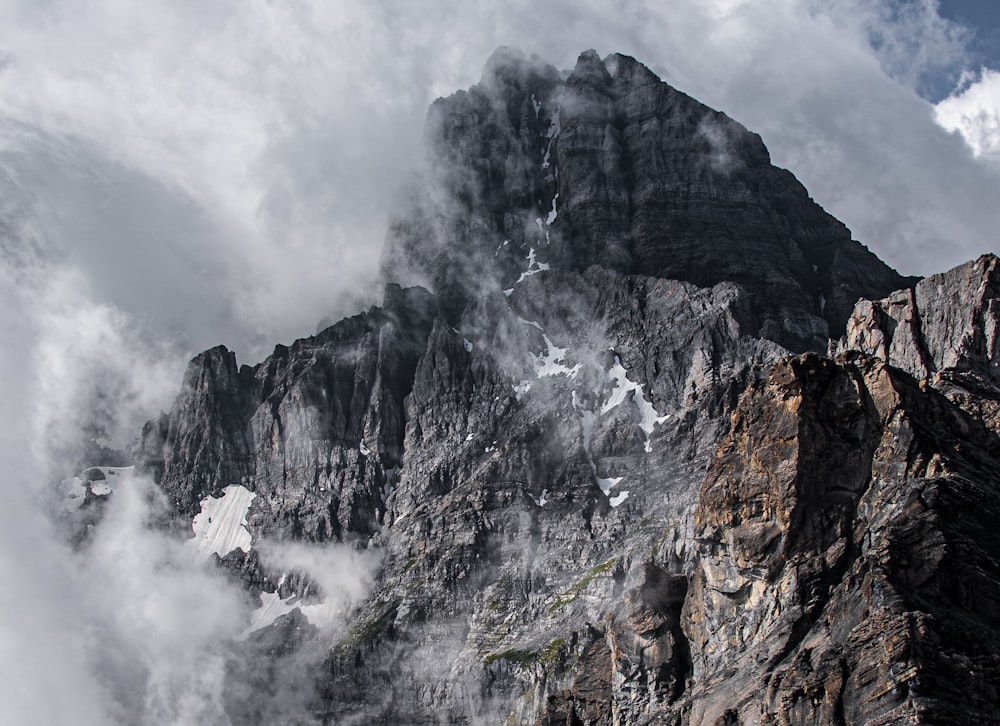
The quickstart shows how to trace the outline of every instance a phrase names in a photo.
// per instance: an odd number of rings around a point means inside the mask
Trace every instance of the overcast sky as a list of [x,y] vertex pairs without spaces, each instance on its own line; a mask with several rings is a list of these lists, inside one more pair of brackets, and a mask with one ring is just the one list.
[[[0,369],[6,414],[0,425],[0,463],[6,495],[0,511],[0,665],[29,674],[0,688],[0,721],[54,724],[60,714],[31,709],[48,698],[53,680],[76,683],[76,723],[115,722],[101,707],[102,686],[92,682],[93,654],[79,634],[79,612],[66,609],[75,598],[103,604],[58,545],[32,502],[41,484],[65,473],[53,453],[74,434],[82,410],[93,410],[95,381],[114,391],[108,418],[117,441],[126,441],[144,418],[169,405],[188,357],[219,342],[236,349],[242,362],[258,362],[275,344],[310,334],[324,315],[352,313],[377,300],[374,277],[393,195],[417,160],[425,109],[434,98],[475,83],[488,56],[499,45],[513,46],[569,69],[583,49],[631,54],[672,84],[762,134],[776,164],[793,170],[817,201],[851,228],[855,236],[904,274],[930,274],[1000,248],[1000,21],[992,3],[924,0],[530,0],[407,3],[396,0],[171,0],[0,0]],[[142,627],[96,621],[142,652]]]
[[[238,1],[149,3],[2,0],[0,15],[0,213],[8,228],[4,264],[72,270],[80,297],[113,307],[188,353],[222,341],[255,361],[275,343],[308,334],[325,313],[354,311],[378,296],[371,286],[394,190],[414,163],[426,107],[433,98],[476,83],[486,58],[498,44],[513,45],[569,69],[582,49],[633,54],[669,82],[762,133],[776,163],[793,170],[817,199],[861,240],[904,273],[929,274],[998,247],[992,233],[998,226],[996,148],[1000,148],[999,77],[983,66],[991,19],[978,14],[979,30],[942,17],[934,1],[810,0],[650,2],[639,1],[415,3]],[[971,3],[955,2],[942,10],[968,21]]]

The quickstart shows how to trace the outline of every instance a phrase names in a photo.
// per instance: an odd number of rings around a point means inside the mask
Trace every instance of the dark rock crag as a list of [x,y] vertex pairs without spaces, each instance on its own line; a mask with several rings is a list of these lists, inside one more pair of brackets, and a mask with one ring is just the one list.
[[[815,203],[789,172],[773,167],[759,136],[665,84],[632,58],[585,53],[569,74],[505,49],[493,56],[479,85],[433,104],[427,126],[431,161],[391,228],[382,263],[388,284],[383,305],[286,347],[253,368],[220,347],[192,360],[173,409],[144,429],[137,462],[167,494],[177,521],[188,528],[203,499],[238,483],[255,493],[246,524],[254,539],[346,543],[382,553],[369,599],[334,636],[311,630],[298,610],[251,636],[231,670],[230,715],[235,725],[269,718],[304,724],[705,724],[989,723],[1000,703],[1000,496],[1000,263],[992,256],[915,283],[886,267]],[[266,570],[252,549],[222,558],[252,593],[314,594],[315,582]],[[298,652],[310,653],[297,713],[281,715],[267,698],[271,673]]]

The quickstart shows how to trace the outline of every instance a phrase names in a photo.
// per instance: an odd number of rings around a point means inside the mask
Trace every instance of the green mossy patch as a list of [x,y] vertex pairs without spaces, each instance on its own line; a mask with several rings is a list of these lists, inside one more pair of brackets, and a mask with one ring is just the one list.
[[574,601],[582,591],[586,589],[596,577],[604,575],[611,571],[616,564],[616,560],[612,558],[601,564],[594,567],[579,581],[573,585],[557,597],[555,602],[549,608],[549,613],[555,613],[564,606]]
[[539,661],[542,665],[547,667],[555,664],[560,660],[562,651],[569,644],[565,638],[558,638],[549,642],[539,653]]

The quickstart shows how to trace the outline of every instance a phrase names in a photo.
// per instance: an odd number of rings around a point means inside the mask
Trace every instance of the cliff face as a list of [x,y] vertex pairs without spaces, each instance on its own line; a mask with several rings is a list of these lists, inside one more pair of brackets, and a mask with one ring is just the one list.
[[[497,51],[478,86],[434,103],[427,128],[432,162],[393,224],[382,263],[389,283],[384,305],[285,347],[252,369],[217,347],[192,361],[173,409],[144,428],[138,462],[170,497],[178,527],[239,502],[246,519],[210,541],[221,561],[263,605],[281,602],[287,614],[260,621],[232,665],[228,707],[234,724],[277,718],[296,723],[734,724],[739,723],[975,723],[993,718],[1000,665],[1000,539],[990,525],[1000,513],[1000,378],[997,259],[990,256],[914,286],[875,258],[809,198],[791,174],[772,166],[759,136],[664,84],[632,58],[585,53],[569,75],[510,51]],[[314,578],[261,563],[256,544],[265,541],[351,544],[381,554],[373,591],[343,633],[315,629],[307,607],[323,594]],[[273,671],[297,653],[304,657],[305,706],[293,714],[278,711]],[[418,278],[433,290],[399,287]]]
[[997,695],[999,537],[990,523],[998,513],[998,439],[993,431],[933,389],[876,359],[854,353],[832,360],[810,356],[785,360],[747,390],[733,418],[732,430],[709,465],[694,523],[698,555],[682,623],[692,643],[698,685],[689,697],[692,723],[715,723],[731,710],[744,722],[781,723],[981,723],[993,718]]

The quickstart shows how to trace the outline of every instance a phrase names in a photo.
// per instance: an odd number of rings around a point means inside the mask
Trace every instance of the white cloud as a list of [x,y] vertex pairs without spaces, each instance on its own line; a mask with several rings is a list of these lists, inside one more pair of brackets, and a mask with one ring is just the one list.
[[942,17],[938,11],[940,0],[810,0],[809,10],[818,17],[825,16],[837,27],[857,38],[865,38],[868,52],[873,54],[887,75],[907,87],[920,90],[937,77],[958,75],[969,60],[968,44],[974,35],[971,29]]
[[297,542],[265,542],[258,543],[262,564],[273,571],[303,573],[319,587],[320,592],[315,594],[315,602],[307,602],[299,606],[312,624],[323,629],[336,628],[343,625],[345,615],[363,602],[373,585],[373,573],[380,567],[381,553],[355,550],[348,545],[330,544],[320,545]]
[[976,156],[1000,158],[1000,72],[983,68],[978,78],[951,96],[938,103],[935,107],[935,118],[942,127],[949,131],[958,133],[966,142]]

